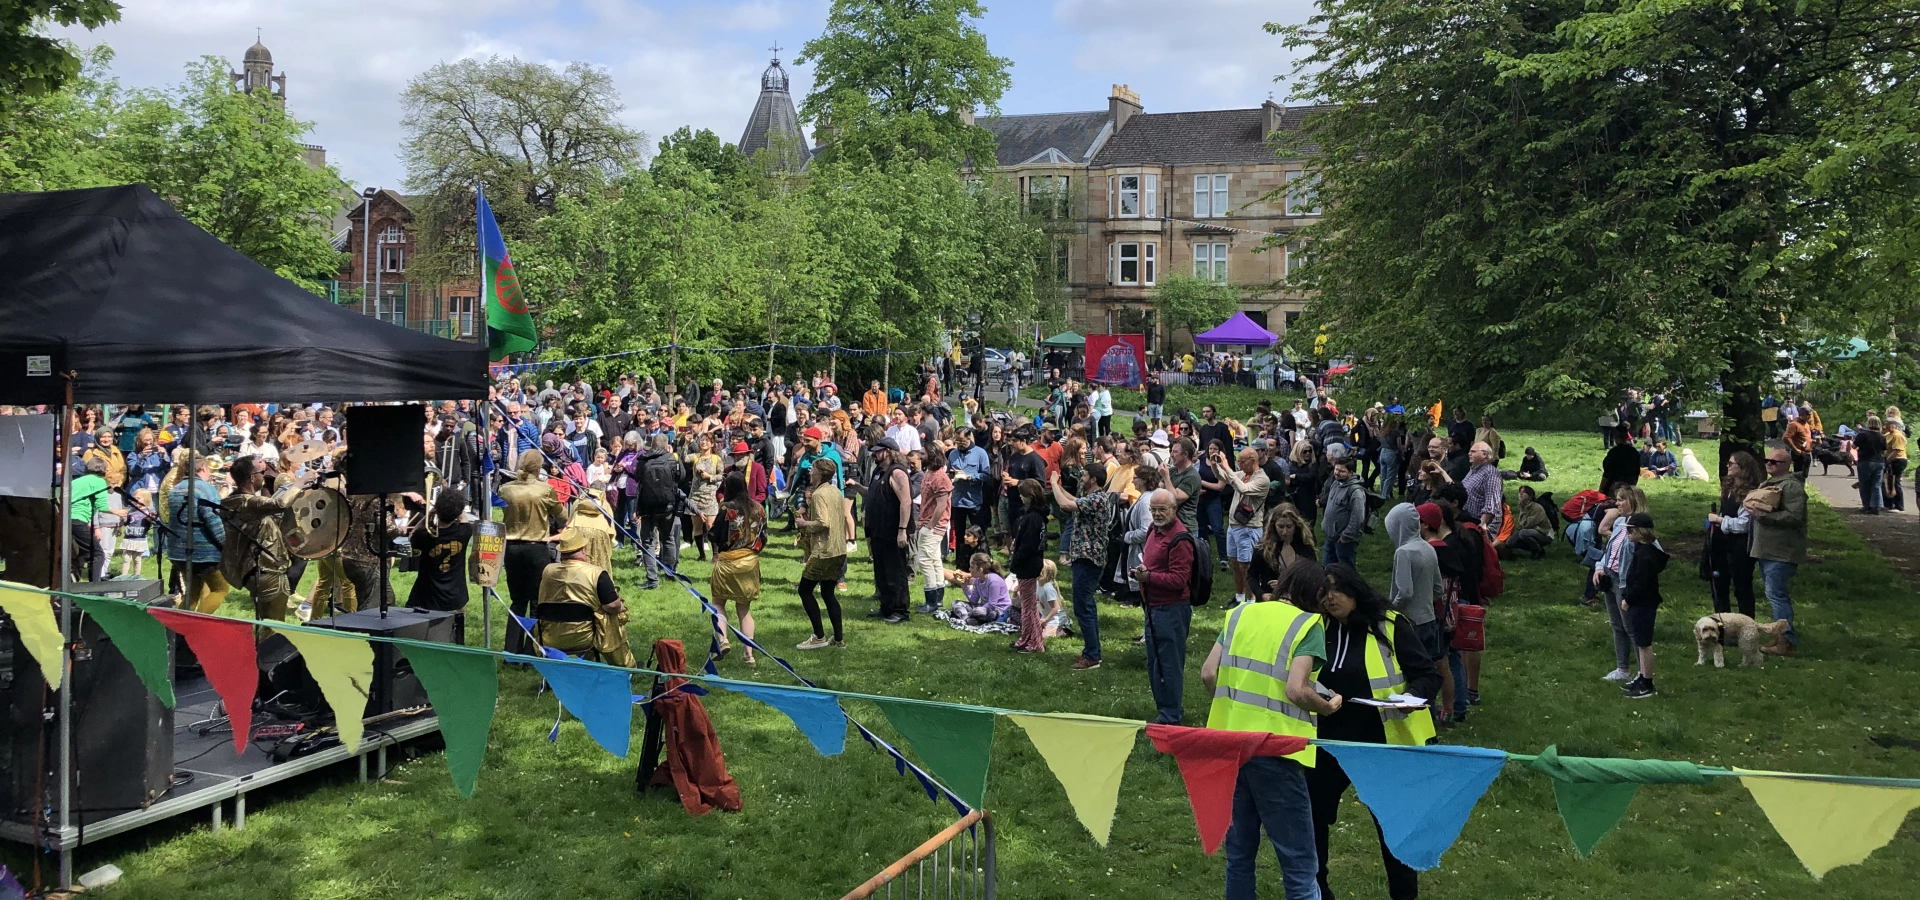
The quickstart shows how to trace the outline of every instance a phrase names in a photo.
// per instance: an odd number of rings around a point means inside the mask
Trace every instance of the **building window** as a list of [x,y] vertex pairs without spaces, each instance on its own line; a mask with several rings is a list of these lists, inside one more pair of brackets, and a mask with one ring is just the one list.
[[1194,276],[1217,283],[1224,284],[1228,282],[1228,243],[1202,243],[1194,245]]
[[1121,175],[1119,179],[1119,217],[1133,218],[1140,216],[1140,175]]
[[1140,283],[1140,243],[1121,243],[1116,245],[1118,249],[1118,272],[1116,283],[1123,285],[1136,285]]
[[474,320],[475,298],[471,296],[454,296],[449,298],[448,312],[450,323],[459,336],[468,337],[474,335]]
[[403,289],[383,292],[375,298],[374,318],[403,326],[407,323],[408,302],[406,293]]
[[1299,311],[1289,311],[1284,314],[1284,320],[1283,331],[1290,331],[1301,314]]
[[1228,185],[1229,175],[1219,174],[1217,175],[1196,175],[1194,182],[1194,213],[1197,218],[1229,216]]
[[1054,243],[1053,269],[1055,281],[1064,284],[1070,281],[1070,241],[1057,239]]
[[1151,218],[1158,218],[1157,206],[1158,176],[1153,174],[1144,175],[1145,180],[1144,195],[1144,216]]
[[1287,195],[1286,206],[1286,215],[1304,217],[1321,215],[1321,209],[1319,205],[1313,179],[1309,174],[1303,171],[1291,171],[1286,174]]
[[1034,214],[1051,219],[1064,218],[1066,210],[1069,175],[1035,175],[1023,178],[1028,208]]
[[405,238],[401,229],[397,226],[390,225],[382,230],[378,238],[379,243],[386,244],[395,244],[404,242]]
[[1305,263],[1305,252],[1302,243],[1297,241],[1285,245],[1285,276],[1287,280],[1291,280],[1295,274],[1303,270]]
[[405,249],[401,247],[381,247],[380,271],[387,273],[403,273],[405,269]]
[[1153,243],[1144,243],[1143,248],[1144,253],[1143,262],[1144,284],[1153,286],[1156,282],[1156,253],[1157,245]]

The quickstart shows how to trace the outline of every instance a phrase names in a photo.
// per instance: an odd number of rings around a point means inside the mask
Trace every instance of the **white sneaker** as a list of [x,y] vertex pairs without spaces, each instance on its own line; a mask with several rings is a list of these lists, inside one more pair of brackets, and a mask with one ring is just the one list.
[[830,644],[829,640],[821,636],[812,637],[796,645],[796,649],[801,650],[808,650],[821,649],[826,647]]
[[1603,676],[1603,680],[1611,682],[1625,682],[1630,680],[1634,677],[1625,669],[1615,669]]

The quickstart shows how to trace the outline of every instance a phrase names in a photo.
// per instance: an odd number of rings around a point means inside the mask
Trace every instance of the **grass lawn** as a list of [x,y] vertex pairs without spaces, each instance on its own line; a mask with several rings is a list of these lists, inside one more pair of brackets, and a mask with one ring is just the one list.
[[[839,896],[953,820],[856,736],[841,757],[821,758],[782,714],[725,691],[705,698],[746,809],[691,819],[667,794],[633,795],[634,764],[602,752],[573,720],[548,744],[555,701],[535,696],[536,678],[516,668],[503,671],[501,701],[476,799],[458,800],[436,752],[404,763],[379,785],[352,784],[351,767],[254,795],[245,832],[209,832],[200,816],[115,838],[79,851],[78,872],[112,861],[128,874],[110,895],[131,898],[349,898],[452,897],[811,898]],[[1482,707],[1444,740],[1530,753],[1556,742],[1564,753],[1679,759],[1756,769],[1920,777],[1920,701],[1914,590],[1822,504],[1814,504],[1814,562],[1795,581],[1803,654],[1759,669],[1694,667],[1690,623],[1710,607],[1693,565],[1711,485],[1666,482],[1647,485],[1667,548],[1675,553],[1657,636],[1659,697],[1629,704],[1600,676],[1612,666],[1605,614],[1578,606],[1580,571],[1561,542],[1544,561],[1508,563],[1508,593],[1491,604]],[[1866,862],[1812,881],[1741,786],[1724,778],[1702,787],[1648,786],[1591,860],[1577,860],[1557,818],[1550,781],[1511,767],[1483,798],[1457,844],[1423,883],[1427,897],[1908,897],[1920,865],[1920,816]],[[1046,655],[1012,655],[1006,637],[965,635],[923,618],[892,628],[862,617],[871,604],[852,601],[846,650],[788,653],[809,632],[795,596],[796,552],[781,540],[766,558],[766,597],[756,608],[760,638],[825,687],[1025,709],[1146,718],[1152,714],[1141,652],[1127,640],[1139,631],[1139,612],[1105,608],[1106,664],[1092,673],[1068,672],[1078,640],[1055,641]],[[1178,769],[1142,737],[1128,766],[1110,846],[1100,849],[1077,822],[1058,784],[1017,727],[999,724],[988,801],[999,827],[999,889],[1015,898],[1219,896],[1224,859],[1201,854]],[[622,568],[636,644],[677,636],[698,654],[708,629],[696,604],[676,587],[642,594],[635,569]],[[1347,897],[1385,896],[1372,827],[1351,793],[1334,837],[1334,884]],[[1584,434],[1509,433],[1509,447],[1537,446],[1554,474],[1547,488],[1562,498],[1598,482],[1599,442]],[[1188,723],[1203,723],[1207,702],[1196,670],[1222,619],[1218,602],[1196,615],[1188,668]],[[1382,586],[1391,548],[1379,534],[1362,543],[1361,567]],[[748,671],[735,653],[722,673],[784,684],[772,664]],[[849,701],[847,711],[882,734],[891,734],[872,706]],[[1263,896],[1280,896],[1271,853],[1262,858]],[[868,595],[867,566],[856,563],[850,596]],[[18,871],[30,856],[10,844],[0,858]],[[1889,750],[1870,741],[1877,734],[1910,739]],[[1231,578],[1219,578],[1215,596],[1230,595]]]

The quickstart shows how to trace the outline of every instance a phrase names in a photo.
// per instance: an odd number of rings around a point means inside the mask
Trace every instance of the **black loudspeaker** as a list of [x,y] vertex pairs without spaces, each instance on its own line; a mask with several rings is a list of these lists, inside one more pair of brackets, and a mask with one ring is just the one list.
[[357,406],[347,408],[347,452],[344,465],[349,495],[364,495],[425,492],[425,452],[422,439],[425,420],[424,408],[418,404],[397,406]]
[[[147,689],[126,659],[93,618],[81,616],[69,687],[72,692],[73,796],[76,823],[84,825],[146,807],[163,798],[172,785],[174,712]],[[39,666],[21,643],[10,623],[0,626],[0,804],[0,820],[32,826],[36,801],[47,808],[58,804],[58,696],[47,692]],[[158,592],[158,582],[127,581],[73,585],[75,592],[129,595],[129,600]],[[55,616],[61,615],[61,600],[54,600]]]
[[273,633],[257,645],[256,654],[260,676],[256,697],[272,704],[276,712],[286,712],[290,717],[305,721],[317,718],[329,712],[323,693],[308,671],[296,648],[283,634]]
[[[456,643],[456,613],[399,607],[390,609],[383,620],[378,610],[367,610],[311,621],[312,626],[377,636],[447,643]],[[374,672],[365,715],[371,716],[428,704],[428,699],[402,649],[396,645],[382,641],[372,641]]]

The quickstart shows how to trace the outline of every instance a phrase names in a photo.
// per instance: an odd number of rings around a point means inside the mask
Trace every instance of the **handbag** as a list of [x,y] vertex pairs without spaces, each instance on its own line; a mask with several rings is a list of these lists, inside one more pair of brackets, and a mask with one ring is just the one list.
[[1464,651],[1483,651],[1485,647],[1485,607],[1481,605],[1467,604],[1457,604],[1455,608],[1456,626],[1451,645],[1452,649]]
[[1231,515],[1231,525],[1245,527],[1251,525],[1255,516],[1261,508],[1255,505],[1251,500],[1244,497],[1235,506]]

